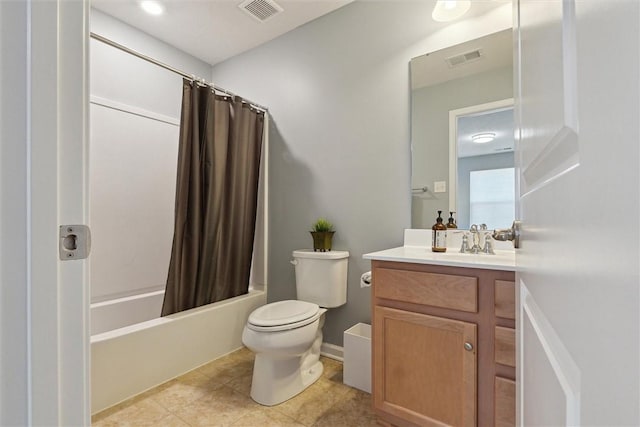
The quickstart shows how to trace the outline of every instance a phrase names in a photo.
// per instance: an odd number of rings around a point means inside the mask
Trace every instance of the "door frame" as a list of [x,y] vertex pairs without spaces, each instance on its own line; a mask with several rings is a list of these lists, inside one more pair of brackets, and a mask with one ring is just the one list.
[[1,98],[3,110],[11,113],[11,120],[1,122],[3,139],[1,151],[3,166],[11,165],[1,171],[3,201],[10,199],[12,203],[2,203],[0,220],[3,233],[1,275],[4,287],[0,296],[3,308],[10,307],[10,314],[2,313],[2,357],[0,363],[4,380],[0,397],[0,424],[35,425],[90,425],[90,419],[90,358],[88,260],[60,261],[58,252],[60,224],[86,224],[88,216],[86,198],[87,179],[89,0],[70,1],[60,0],[48,2],[28,0],[0,5],[0,17],[3,23],[2,38],[11,42],[11,48],[3,49],[1,65],[3,72]]

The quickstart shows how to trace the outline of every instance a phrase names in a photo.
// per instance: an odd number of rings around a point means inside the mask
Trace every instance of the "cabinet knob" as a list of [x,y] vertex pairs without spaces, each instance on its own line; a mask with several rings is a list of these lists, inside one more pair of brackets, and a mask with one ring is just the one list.
[[465,342],[464,345],[464,349],[468,351],[472,351],[474,347],[473,346],[471,343],[467,342]]

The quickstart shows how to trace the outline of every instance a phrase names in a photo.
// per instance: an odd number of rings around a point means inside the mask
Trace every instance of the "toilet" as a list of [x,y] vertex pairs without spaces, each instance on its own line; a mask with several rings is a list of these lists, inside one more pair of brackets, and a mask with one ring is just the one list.
[[314,252],[312,249],[294,250],[292,263],[295,267],[297,300],[287,300],[270,303],[258,308],[251,313],[244,328],[242,338],[243,344],[255,353],[255,358],[251,390],[251,398],[262,405],[271,406],[276,405],[294,397],[316,381],[322,373],[323,367],[319,359],[322,340],[322,327],[327,309],[346,304],[348,258],[349,252],[342,251]]

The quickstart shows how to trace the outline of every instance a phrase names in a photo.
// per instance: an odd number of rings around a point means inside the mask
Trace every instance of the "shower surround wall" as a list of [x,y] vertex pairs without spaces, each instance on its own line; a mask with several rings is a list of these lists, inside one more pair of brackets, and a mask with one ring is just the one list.
[[511,27],[511,5],[505,5],[485,15],[453,24],[442,24],[441,30],[427,37],[423,23],[431,17],[433,2],[388,2],[356,1],[261,46],[214,66],[212,80],[269,107],[273,119],[270,134],[270,190],[269,301],[295,298],[294,271],[289,262],[292,249],[311,247],[310,226],[321,215],[335,223],[334,248],[350,250],[347,305],[328,312],[324,330],[326,342],[342,346],[343,331],[357,323],[370,321],[370,288],[360,289],[359,276],[370,268],[370,263],[362,259],[362,253],[402,245],[403,228],[410,228],[410,180],[411,176],[409,59],[416,56]]
[[[90,218],[93,236],[91,264],[91,295],[93,303],[131,295],[164,289],[172,241],[179,122],[182,91],[182,77],[96,40],[91,39],[91,75],[90,196]],[[207,78],[212,70],[209,65],[153,38],[99,11],[91,10],[91,31],[166,63]]]

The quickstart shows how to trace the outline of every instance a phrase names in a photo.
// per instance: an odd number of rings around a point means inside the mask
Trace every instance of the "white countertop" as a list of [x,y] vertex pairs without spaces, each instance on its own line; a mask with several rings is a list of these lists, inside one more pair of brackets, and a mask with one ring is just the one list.
[[515,252],[511,250],[496,250],[496,255],[480,254],[464,254],[460,253],[454,248],[448,248],[447,252],[443,253],[432,252],[431,248],[408,246],[403,246],[362,255],[364,259],[389,261],[415,263],[448,266],[472,268],[496,270],[515,271]]

